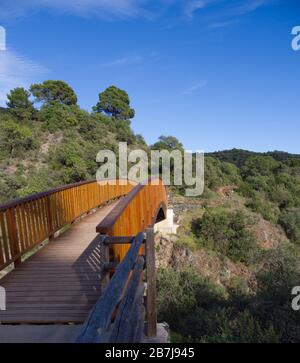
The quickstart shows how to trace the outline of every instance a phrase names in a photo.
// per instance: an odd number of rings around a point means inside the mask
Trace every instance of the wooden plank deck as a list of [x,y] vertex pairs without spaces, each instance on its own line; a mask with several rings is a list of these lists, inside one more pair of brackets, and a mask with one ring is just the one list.
[[95,213],[74,224],[70,229],[60,236],[53,240],[43,248],[0,280],[0,285],[6,289],[6,311],[0,311],[0,324],[36,324],[83,323],[92,308],[101,294],[101,280],[100,276],[102,260],[99,242],[96,237],[96,227],[118,202],[115,202],[102,208]]

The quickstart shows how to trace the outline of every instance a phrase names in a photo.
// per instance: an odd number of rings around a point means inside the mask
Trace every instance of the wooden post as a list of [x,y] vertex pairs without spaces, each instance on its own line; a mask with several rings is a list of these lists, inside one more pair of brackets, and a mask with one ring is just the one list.
[[109,237],[105,235],[100,235],[102,247],[103,255],[103,274],[101,286],[102,286],[102,291],[108,286],[110,279],[110,275],[109,271],[104,267],[106,266],[110,263],[110,259],[109,246],[106,242],[105,240]]
[[53,220],[51,208],[51,199],[50,201],[51,195],[48,195],[46,198],[47,216],[48,230],[48,234],[49,240],[54,238],[54,234],[52,233],[54,228],[53,225]]
[[157,319],[156,298],[156,284],[155,261],[155,252],[154,233],[154,229],[149,227],[146,231],[146,258],[147,280],[147,335],[149,338],[157,336]]
[[[19,256],[19,252],[20,248],[19,249],[18,234],[16,220],[15,212],[14,208],[13,208],[9,210],[8,215],[8,221],[9,237],[11,244],[10,246],[13,257]],[[21,256],[18,257],[18,258],[14,260],[14,265],[15,267],[21,264]]]

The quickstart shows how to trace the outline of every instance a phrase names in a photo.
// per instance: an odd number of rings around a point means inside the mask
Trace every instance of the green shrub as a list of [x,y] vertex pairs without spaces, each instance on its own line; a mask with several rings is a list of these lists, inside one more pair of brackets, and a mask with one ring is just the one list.
[[[242,305],[235,295],[234,300],[226,297],[227,295],[224,290],[219,287],[209,279],[204,277],[198,272],[192,269],[177,271],[167,269],[159,270],[158,277],[158,313],[160,321],[166,321],[170,324],[172,342],[182,343],[191,342],[232,343],[247,343],[278,342],[280,339],[280,335],[274,326],[272,320],[265,320],[259,318],[251,308],[252,299]],[[245,301],[244,296],[240,296],[240,300]]]
[[31,129],[27,126],[13,121],[9,119],[9,120],[0,123],[0,149],[9,156],[14,157],[22,155],[22,152],[35,149],[38,147],[38,143]]
[[274,327],[271,325],[265,328],[261,324],[248,310],[240,312],[234,312],[229,308],[222,310],[215,316],[215,320],[210,328],[208,332],[209,334],[201,338],[201,342],[208,343],[279,343],[279,336],[275,331]]
[[251,199],[249,198],[245,204],[245,206],[253,211],[262,215],[264,219],[270,221],[274,223],[276,223],[278,218],[278,211],[276,207],[271,203],[267,200],[265,198],[263,195],[257,195],[257,194]]
[[76,111],[78,111],[78,106],[68,106],[63,104],[57,103],[47,104],[42,107],[39,114],[39,118],[43,124],[43,130],[53,133],[57,131],[64,130],[67,128],[73,127],[78,124],[78,120],[76,116]]
[[84,156],[84,141],[81,147],[79,140],[77,141],[69,142],[58,147],[51,156],[53,166],[58,168],[61,172],[61,176],[63,180],[63,183],[67,184],[82,181],[87,179],[90,177],[88,173],[87,166]]
[[257,191],[266,191],[266,192],[270,191],[271,184],[272,185],[274,185],[274,179],[269,177],[270,176],[248,176],[245,180],[246,183],[253,189]]
[[247,218],[245,214],[239,211],[232,212],[221,209],[222,210],[212,210],[208,209],[204,214],[202,218],[195,219],[192,223],[192,229],[200,244],[201,245],[221,253],[225,255],[236,262],[250,263],[254,253],[257,248],[257,242],[252,235],[246,228],[247,224],[246,222]]
[[167,321],[173,331],[182,335],[192,341],[196,341],[197,338],[205,334],[207,324],[205,311],[212,309],[220,305],[225,292],[223,289],[215,285],[209,278],[205,278],[192,268],[178,271],[170,269],[162,269],[158,271],[157,281],[158,295],[158,317],[160,321]]
[[17,191],[22,187],[22,183],[16,176],[10,175],[6,175],[0,172],[0,203],[3,203],[18,196]]
[[253,156],[246,160],[246,161],[242,168],[241,167],[242,174],[245,178],[250,176],[255,177],[272,176],[275,171],[279,168],[281,164],[272,157],[270,156]]
[[291,241],[297,244],[300,244],[300,210],[299,208],[295,209],[289,209],[283,212],[280,217],[279,219],[279,223],[283,228],[284,229],[287,236]]
[[294,287],[299,285],[300,278],[299,253],[298,247],[291,245],[285,245],[273,250],[268,251],[265,260],[264,268],[257,274],[258,289],[255,301],[252,305],[252,310],[254,311],[256,318],[260,320],[262,325],[265,326],[271,323],[278,335],[282,343],[300,343],[300,315],[298,311],[294,311],[291,306],[292,298],[291,292]]

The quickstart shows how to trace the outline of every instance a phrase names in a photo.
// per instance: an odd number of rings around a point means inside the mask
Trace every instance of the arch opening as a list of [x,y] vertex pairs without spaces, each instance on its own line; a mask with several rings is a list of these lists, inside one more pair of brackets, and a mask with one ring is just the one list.
[[167,214],[166,205],[162,204],[158,209],[156,215],[154,219],[154,221],[153,225],[154,225],[162,221],[167,219]]

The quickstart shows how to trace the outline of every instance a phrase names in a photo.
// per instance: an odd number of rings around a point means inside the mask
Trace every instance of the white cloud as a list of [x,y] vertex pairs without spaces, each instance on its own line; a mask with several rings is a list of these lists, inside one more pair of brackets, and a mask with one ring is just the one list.
[[208,83],[207,81],[200,81],[202,82],[198,82],[187,89],[183,92],[181,93],[184,95],[189,95],[193,94],[202,88],[206,87]]
[[250,1],[244,1],[241,5],[241,6],[237,8],[237,12],[238,12],[241,14],[245,14],[254,11],[263,6],[265,6],[269,4],[275,0],[254,0]]
[[264,6],[272,4],[275,0],[234,0],[230,2],[223,0],[207,0],[207,5],[219,5],[218,7],[214,7],[210,12],[211,18],[210,23],[207,28],[210,29],[224,28],[239,22],[241,17],[251,12],[253,12]]
[[193,16],[195,12],[208,6],[213,0],[190,0],[186,2],[185,8],[185,12],[188,17],[193,17]]
[[50,8],[54,8],[67,11],[73,12],[79,14],[85,15],[94,14],[101,15],[101,13],[104,15],[112,15],[120,17],[135,17],[142,12],[145,1],[143,0],[39,0],[39,2]]
[[34,62],[10,50],[0,51],[0,105],[5,105],[6,101],[6,96],[9,91],[14,88],[19,87],[23,87],[28,88],[30,84],[37,80],[41,75],[47,72],[45,68]]
[[147,55],[136,55],[120,57],[121,58],[116,59],[100,64],[100,67],[121,66],[127,66],[145,62],[148,61],[158,61],[160,58],[160,53],[156,51],[154,51]]
[[[211,14],[219,16],[228,15],[226,16],[243,15],[256,10],[261,7],[270,4],[276,0],[231,0],[230,2],[227,0],[180,0],[183,4],[184,12],[187,17],[193,18],[196,13],[207,8],[209,8]],[[220,27],[229,25],[229,22],[219,22]],[[176,3],[176,0],[170,0],[169,5]]]
[[53,9],[61,13],[69,13],[84,16],[96,15],[108,19],[111,17],[125,18],[132,17],[136,17],[143,14],[147,14],[144,5],[150,0],[26,0],[28,1],[20,0],[2,0],[0,12],[0,17],[15,17],[24,15],[34,10],[47,9]]
[[120,58],[104,63],[100,64],[100,66],[125,66],[134,64],[139,63],[144,61],[144,58],[140,56],[134,56],[130,57],[124,57]]
[[208,24],[208,29],[215,29],[224,28],[234,24],[236,24],[240,21],[236,20],[231,20],[227,21],[211,23],[209,26]]
[[60,13],[74,14],[80,16],[96,16],[108,20],[119,18],[121,19],[143,17],[152,17],[161,13],[168,8],[175,7],[182,10],[185,16],[192,18],[196,12],[207,7],[220,4],[221,7],[229,8],[232,13],[239,14],[245,14],[269,3],[275,0],[233,0],[229,2],[226,0],[155,0],[155,2],[152,0],[1,0],[0,18],[15,17],[21,16],[26,14],[30,14],[34,11],[46,9],[54,10]]

